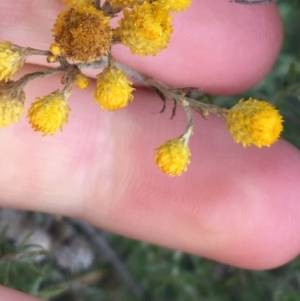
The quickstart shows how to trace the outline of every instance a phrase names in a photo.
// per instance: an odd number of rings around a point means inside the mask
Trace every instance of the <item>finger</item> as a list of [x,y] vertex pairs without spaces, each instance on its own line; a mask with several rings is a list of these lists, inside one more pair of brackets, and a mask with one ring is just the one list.
[[[136,91],[134,101],[128,108],[112,113],[102,112],[83,91],[74,91],[70,103],[72,110],[69,123],[62,133],[58,133],[53,137],[41,137],[40,133],[33,132],[25,121],[0,131],[0,157],[1,163],[0,184],[1,206],[46,212],[71,216],[83,219],[101,228],[134,238],[203,256],[234,265],[250,268],[269,268],[282,264],[297,255],[299,250],[299,202],[300,156],[297,150],[282,140],[270,148],[258,149],[254,148],[244,149],[239,145],[234,144],[222,121],[212,116],[206,121],[196,116],[195,135],[191,139],[192,162],[188,171],[178,178],[173,178],[161,173],[153,162],[154,149],[166,140],[181,134],[185,128],[186,118],[179,108],[174,121],[169,119],[169,114],[151,114],[160,110],[161,103],[157,96],[147,91]],[[27,90],[28,100],[55,90],[59,84],[59,77],[50,81],[39,80],[30,84]]]
[[[257,83],[265,76],[272,66],[280,50],[282,39],[282,26],[279,14],[275,5],[256,6],[245,6],[232,3],[227,0],[212,1],[208,0],[193,1],[191,8],[185,11],[174,15],[174,30],[169,47],[156,56],[141,57],[137,55],[131,55],[128,49],[119,45],[113,47],[114,56],[120,61],[165,83],[177,87],[189,86],[203,88],[205,92],[216,94],[235,94],[248,89]],[[59,1],[51,1],[43,2],[35,0],[29,4],[22,1],[17,1],[18,5],[6,0],[0,3],[0,37],[4,40],[9,40],[14,43],[44,49],[48,49],[52,39],[51,28],[59,11],[63,7]],[[33,63],[45,64],[45,59],[33,57],[29,61]]]
[[38,301],[41,300],[14,290],[4,287],[0,286],[0,301],[8,301],[6,300],[13,301]]

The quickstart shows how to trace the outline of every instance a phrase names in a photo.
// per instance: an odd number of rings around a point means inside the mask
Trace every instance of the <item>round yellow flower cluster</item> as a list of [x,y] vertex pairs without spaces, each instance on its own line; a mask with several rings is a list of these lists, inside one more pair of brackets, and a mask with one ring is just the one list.
[[282,123],[283,121],[282,117],[279,112],[269,103],[265,101],[260,101],[251,98],[246,101],[242,99],[234,106],[229,110],[226,116],[225,121],[229,131],[237,143],[242,143],[245,148],[253,144],[260,148],[263,146],[269,146],[277,141],[283,129]]
[[5,81],[10,80],[15,73],[23,67],[21,66],[23,66],[27,56],[24,49],[16,46],[9,42],[1,42],[0,40],[0,81],[4,80]]
[[179,176],[182,172],[187,170],[187,167],[190,162],[189,158],[191,154],[187,142],[183,137],[178,137],[180,138],[175,138],[167,141],[156,150],[155,159],[155,163],[159,168],[163,172],[169,175],[174,176]]
[[68,107],[67,98],[71,95],[67,92],[55,91],[49,95],[42,97],[38,97],[34,103],[32,103],[27,116],[32,127],[36,131],[41,131],[45,135],[49,134],[52,135],[59,129],[62,130],[63,124],[68,122],[68,113],[70,112],[70,108]]
[[123,9],[124,17],[119,22],[120,27],[115,30],[114,35],[116,39],[120,39],[123,44],[129,47],[132,53],[136,53],[142,56],[149,55],[156,55],[162,50],[166,48],[169,42],[172,31],[172,27],[171,23],[172,19],[165,7],[156,2],[152,3],[145,2],[141,5],[135,5],[131,10],[127,9]]
[[132,82],[128,80],[125,73],[115,67],[109,66],[102,71],[98,76],[96,84],[96,88],[94,92],[94,99],[96,103],[99,103],[102,109],[112,111],[127,106],[128,101],[133,99],[132,92],[134,90],[131,86]]

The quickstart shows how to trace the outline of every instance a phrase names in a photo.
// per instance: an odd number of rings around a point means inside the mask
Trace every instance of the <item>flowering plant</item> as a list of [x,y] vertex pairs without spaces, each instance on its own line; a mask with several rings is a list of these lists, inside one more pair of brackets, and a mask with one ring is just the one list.
[[[206,119],[210,113],[214,114],[223,119],[235,142],[242,143],[244,147],[254,145],[258,147],[269,146],[277,140],[283,129],[282,124],[283,120],[278,111],[269,102],[253,99],[241,100],[229,110],[213,104],[208,104],[189,97],[189,92],[193,90],[202,91],[195,88],[171,88],[158,81],[148,77],[116,61],[111,52],[114,45],[120,43],[128,47],[132,54],[143,56],[150,55],[155,56],[167,47],[172,33],[172,13],[177,13],[188,8],[191,4],[191,0],[108,0],[104,2],[88,0],[63,0],[67,7],[60,12],[52,29],[54,41],[47,50],[40,50],[16,45],[6,41],[0,42],[0,128],[19,121],[24,111],[25,95],[24,88],[28,82],[40,77],[47,77],[58,73],[62,74],[63,89],[54,91],[48,95],[39,97],[32,103],[27,115],[30,124],[35,131],[40,131],[44,135],[53,135],[58,129],[62,130],[71,110],[68,104],[68,99],[71,95],[73,86],[85,90],[89,85],[89,79],[82,71],[89,68],[100,68],[93,94],[95,103],[99,104],[103,110],[113,111],[126,107],[129,102],[133,100],[133,80],[137,80],[156,92],[164,103],[162,113],[165,109],[165,103],[168,98],[174,104],[171,118],[175,116],[178,104],[183,108],[187,116],[187,127],[182,135],[167,141],[155,150],[155,163],[163,172],[172,176],[177,176],[187,169],[190,159],[189,140],[194,130],[194,122],[192,109]],[[48,70],[25,75],[17,81],[12,80],[15,73],[22,68],[27,58],[33,55],[41,55],[46,56],[48,63],[59,63],[59,66]],[[121,13],[122,15],[116,28],[111,27],[111,20]],[[249,2],[239,0],[234,2],[245,3]]]

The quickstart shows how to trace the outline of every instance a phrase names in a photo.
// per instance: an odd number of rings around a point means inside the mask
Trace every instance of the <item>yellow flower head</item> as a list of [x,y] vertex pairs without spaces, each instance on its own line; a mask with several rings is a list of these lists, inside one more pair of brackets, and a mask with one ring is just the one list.
[[186,10],[191,4],[191,0],[158,0],[156,1],[165,7],[165,9],[166,9],[171,12],[176,12]]
[[16,86],[14,82],[6,82],[2,81],[0,84],[0,126],[1,128],[8,125],[12,123],[18,122],[20,120],[20,116],[24,113],[24,109],[25,95],[24,91]]
[[128,46],[133,54],[135,53],[142,56],[149,55],[156,55],[162,50],[166,48],[169,42],[172,31],[171,18],[169,15],[167,10],[156,2],[151,3],[145,2],[141,5],[134,5],[132,9],[133,10],[123,9],[124,17],[119,22],[119,27],[114,31],[115,38],[121,40],[122,44]]
[[5,81],[10,80],[15,73],[19,70],[21,69],[24,64],[27,57],[27,56],[23,50],[22,52],[22,48],[16,46],[9,42],[0,42],[0,81],[4,80]]
[[54,55],[61,55],[69,58],[76,62],[91,62],[96,60],[109,53],[112,39],[112,30],[109,24],[110,18],[105,16],[103,12],[98,10],[92,6],[86,6],[81,5],[64,10],[60,13],[53,28],[55,42],[50,49]]
[[66,92],[56,91],[49,95],[42,97],[38,97],[34,103],[32,103],[27,116],[32,127],[36,131],[41,131],[45,135],[49,134],[52,135],[59,129],[62,130],[63,124],[68,122],[68,116],[70,109],[68,106],[67,99],[70,94]]
[[135,90],[131,87],[132,82],[128,80],[124,72],[115,67],[107,67],[98,76],[96,84],[96,88],[94,92],[94,98],[95,102],[100,104],[102,109],[112,111],[127,106],[129,100],[133,100],[132,91]]
[[128,7],[138,3],[142,1],[136,0],[109,0],[109,1],[111,4],[113,8],[122,7]]
[[182,137],[178,137],[167,141],[156,150],[155,159],[155,164],[159,167],[161,171],[169,175],[174,176],[179,176],[182,172],[187,170],[187,167],[190,162],[189,158],[191,154],[186,140]]
[[73,7],[79,5],[91,6],[93,4],[93,0],[62,0],[62,2],[69,6]]
[[79,73],[75,76],[74,80],[74,84],[75,84],[77,88],[85,90],[86,89],[87,89],[90,83],[90,79],[88,77],[81,73]]
[[271,104],[265,101],[259,101],[251,98],[246,101],[242,99],[228,111],[225,121],[229,131],[237,143],[242,143],[245,148],[253,144],[260,148],[263,146],[268,146],[277,141],[283,129],[282,124],[283,120],[278,110],[274,108]]

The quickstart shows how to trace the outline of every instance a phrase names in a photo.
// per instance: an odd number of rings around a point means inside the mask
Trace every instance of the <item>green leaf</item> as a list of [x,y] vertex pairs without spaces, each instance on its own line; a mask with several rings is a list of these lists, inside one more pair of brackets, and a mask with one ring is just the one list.
[[37,268],[33,265],[27,262],[21,262],[23,263],[19,263],[25,266],[35,274],[40,276],[44,276],[44,273]]
[[294,59],[291,63],[289,67],[289,69],[286,77],[283,83],[283,87],[286,88],[290,85],[294,83],[297,76],[297,67],[298,63],[296,59]]
[[60,295],[68,290],[68,286],[66,285],[60,285],[62,286],[58,286],[50,288],[45,289],[39,292],[36,296],[36,297],[44,299],[48,299],[56,297]]

